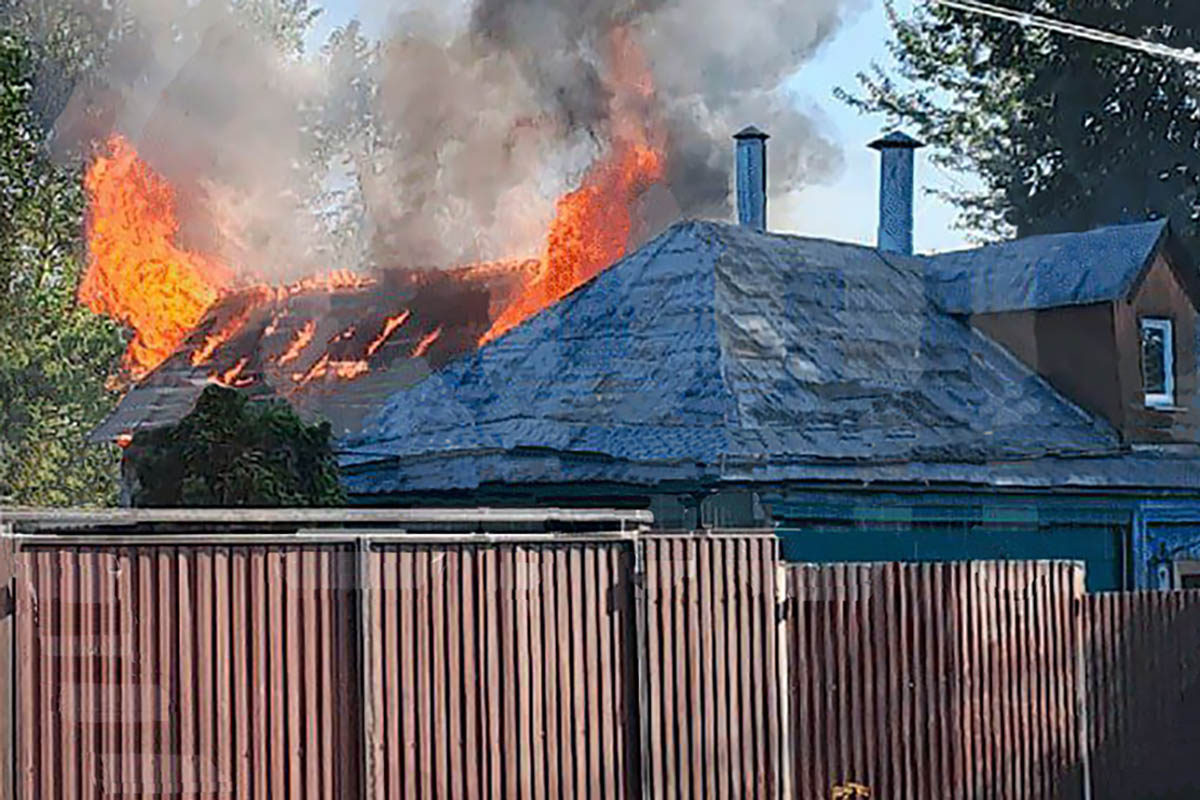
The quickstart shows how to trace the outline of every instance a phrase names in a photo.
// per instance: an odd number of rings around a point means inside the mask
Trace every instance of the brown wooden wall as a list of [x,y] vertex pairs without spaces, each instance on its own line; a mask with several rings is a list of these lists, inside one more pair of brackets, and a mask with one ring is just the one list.
[[[1133,442],[1194,442],[1200,419],[1200,409],[1197,405],[1195,336],[1196,310],[1178,275],[1164,256],[1155,261],[1131,301],[1115,303],[1115,330],[1118,349],[1118,363],[1125,414],[1124,434]],[[1140,319],[1145,316],[1170,317],[1174,323],[1174,355],[1177,410],[1169,411],[1147,408],[1144,403],[1141,368]]]
[[15,662],[15,566],[13,540],[2,535],[8,532],[0,524],[0,799],[7,800],[15,796],[15,730],[16,716],[14,712],[15,694],[14,676]]
[[381,546],[370,554],[368,592],[370,681],[369,768],[375,798],[624,798],[638,795],[637,673],[631,543],[607,544],[464,546]]
[[790,672],[791,731],[796,798],[856,797],[868,789],[875,798],[1081,798],[1079,694],[1079,618],[1083,586],[1082,566],[1057,562],[980,563],[789,566]]
[[776,616],[777,543],[773,535],[716,538],[658,537],[645,540],[646,586],[647,749],[646,798],[777,798],[785,762]]
[[1119,353],[1114,326],[1115,309],[1113,303],[1095,303],[1086,305],[1036,310],[973,315],[971,323],[1003,345],[1028,366],[1045,378],[1058,390],[1082,407],[1107,419],[1120,431],[1125,427],[1126,409],[1118,369]]
[[1200,797],[1200,591],[1189,591],[1098,594],[1087,597],[1088,710],[1094,798],[1167,797]]

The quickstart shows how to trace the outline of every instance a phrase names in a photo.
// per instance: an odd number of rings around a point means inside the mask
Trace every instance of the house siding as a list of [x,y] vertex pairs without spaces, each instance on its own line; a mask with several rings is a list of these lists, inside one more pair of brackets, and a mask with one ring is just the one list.
[[1087,305],[1051,309],[974,315],[972,324],[1004,346],[1018,358],[1082,408],[1105,418],[1120,430],[1124,425],[1124,408],[1117,365],[1117,346],[1114,330],[1114,311],[1112,303],[1096,303]]
[[823,563],[895,561],[904,562],[1063,559],[1086,563],[1088,591],[1116,590],[1133,587],[1135,578],[1130,549],[1130,533],[1137,502],[1123,498],[1049,495],[1011,495],[980,493],[879,493],[857,492],[843,494],[787,495],[769,502],[781,542],[781,553],[787,561]]
[[[1200,422],[1200,409],[1196,409],[1196,309],[1165,257],[1159,256],[1130,300],[1116,302],[1114,321],[1118,346],[1117,361],[1124,412],[1123,433],[1132,442],[1195,442]],[[1145,407],[1142,385],[1139,319],[1146,316],[1168,317],[1174,321],[1173,337],[1177,411],[1161,411]]]

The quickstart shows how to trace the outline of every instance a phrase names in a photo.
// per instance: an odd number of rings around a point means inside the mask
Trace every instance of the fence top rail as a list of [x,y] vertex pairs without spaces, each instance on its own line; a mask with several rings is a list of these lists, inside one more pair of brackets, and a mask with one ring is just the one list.
[[1087,565],[1083,561],[1064,559],[999,559],[989,560],[967,559],[957,559],[940,561],[864,561],[842,562],[788,562],[787,567],[810,570],[857,569],[875,568],[886,566],[898,567],[902,569],[928,569],[934,567],[955,567],[974,568],[978,570],[990,570],[1000,567],[1020,568],[1030,566],[1063,566],[1083,569]]
[[[214,527],[235,528],[251,525],[292,526],[303,529],[339,528],[338,533],[354,539],[355,534],[348,526],[374,526],[376,538],[385,531],[404,533],[405,526],[428,525],[459,525],[475,527],[554,524],[603,526],[623,533],[640,531],[652,525],[653,513],[643,510],[537,508],[479,508],[382,509],[340,508],[314,509],[248,509],[228,508],[200,509],[111,509],[105,510],[0,508],[0,526],[17,535],[82,534],[118,533],[118,529],[149,532],[154,526],[171,526],[178,529]],[[220,532],[208,530],[202,534],[211,539],[221,536]]]
[[657,529],[643,531],[642,539],[719,539],[723,540],[734,539],[774,539],[778,537],[774,528],[722,528],[700,529]]
[[632,542],[639,535],[635,532],[608,531],[525,533],[444,533],[377,531],[304,531],[295,533],[203,534],[158,534],[154,533],[121,535],[95,534],[12,534],[5,537],[13,540],[19,550],[33,548],[190,547],[318,546],[339,545],[353,546],[490,545],[513,544],[538,545],[560,545]]
[[1194,588],[1171,588],[1169,589],[1108,590],[1106,591],[1090,592],[1087,597],[1091,600],[1103,600],[1109,598],[1138,598],[1147,597],[1152,598],[1165,597],[1178,597],[1190,600],[1200,600],[1200,589]]

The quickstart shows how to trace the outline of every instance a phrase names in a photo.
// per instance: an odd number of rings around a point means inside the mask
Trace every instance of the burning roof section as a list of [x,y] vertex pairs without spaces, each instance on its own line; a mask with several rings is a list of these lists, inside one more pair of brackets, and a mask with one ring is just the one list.
[[945,312],[930,295],[931,261],[829,241],[755,232],[745,227],[690,221],[675,226],[570,296],[479,351],[456,360],[408,391],[397,392],[341,445],[349,489],[359,496],[475,486],[488,482],[627,481],[848,476],[863,466],[912,478],[912,465],[924,465],[925,477],[975,464],[980,472],[1048,457],[1107,456],[1121,451],[1116,431],[1079,409],[958,315]]
[[511,262],[450,271],[387,270],[374,276],[338,275],[279,288],[256,286],[227,294],[209,310],[181,347],[129,392],[112,415],[91,434],[94,441],[112,441],[141,429],[175,423],[189,412],[204,386],[213,381],[262,395],[286,398],[304,417],[329,419],[337,436],[353,431],[362,417],[398,388],[412,384],[457,354],[473,349],[498,313],[537,269],[537,262]]

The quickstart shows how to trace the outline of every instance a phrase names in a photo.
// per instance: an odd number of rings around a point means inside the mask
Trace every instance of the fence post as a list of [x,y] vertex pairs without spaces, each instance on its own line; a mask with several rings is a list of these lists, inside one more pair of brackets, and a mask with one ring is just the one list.
[[638,686],[638,723],[636,727],[639,748],[640,796],[643,800],[652,800],[650,740],[650,708],[648,666],[648,639],[649,635],[645,555],[645,540],[640,533],[633,540],[634,554],[633,580],[635,596],[635,627]]
[[1086,638],[1089,634],[1090,628],[1087,611],[1088,607],[1085,585],[1085,567],[1077,564],[1073,571],[1074,580],[1072,605],[1075,610],[1076,646],[1076,696],[1077,716],[1080,741],[1081,780],[1083,800],[1092,800],[1091,774],[1091,726],[1088,710],[1088,643]]
[[360,602],[357,616],[358,630],[354,632],[359,652],[360,707],[359,714],[360,738],[360,753],[358,766],[360,773],[360,793],[363,798],[375,798],[378,787],[375,778],[374,747],[377,734],[374,723],[375,700],[372,677],[374,668],[373,659],[374,623],[371,612],[372,599],[370,574],[371,540],[363,535],[357,541],[355,547],[354,592]]
[[780,766],[777,796],[781,800],[789,800],[793,797],[792,778],[794,752],[790,710],[791,677],[790,673],[791,617],[794,612],[788,578],[789,572],[786,564],[779,562],[776,566],[776,609],[777,675],[779,698],[778,707],[780,739],[777,756]]
[[15,799],[16,752],[15,743],[18,720],[15,709],[15,638],[16,634],[15,615],[16,610],[15,581],[15,549],[11,530],[6,526],[0,526],[0,800],[11,800]]

